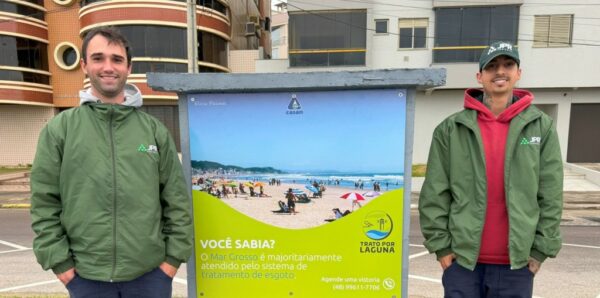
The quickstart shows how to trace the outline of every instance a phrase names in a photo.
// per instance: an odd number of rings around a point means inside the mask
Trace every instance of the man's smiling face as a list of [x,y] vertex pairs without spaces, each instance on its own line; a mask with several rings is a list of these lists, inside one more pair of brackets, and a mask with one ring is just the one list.
[[103,35],[96,35],[90,41],[87,50],[86,57],[81,62],[83,72],[89,77],[92,86],[91,89],[94,95],[106,103],[121,103],[124,99],[124,88],[127,78],[131,71],[131,65],[128,65],[125,47],[119,43],[109,42]]
[[505,56],[498,56],[488,63],[477,75],[477,80],[483,87],[485,93],[491,96],[499,96],[512,95],[512,91],[515,85],[520,78],[521,74],[521,70],[517,64],[516,61],[509,57]]

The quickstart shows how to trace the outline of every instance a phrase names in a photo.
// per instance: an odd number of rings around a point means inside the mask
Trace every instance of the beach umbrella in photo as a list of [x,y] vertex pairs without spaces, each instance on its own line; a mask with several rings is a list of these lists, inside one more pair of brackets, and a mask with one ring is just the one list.
[[250,182],[246,182],[242,185],[249,187],[254,187],[254,184]]
[[254,187],[262,187],[260,186],[264,187],[266,185],[264,183],[260,182],[256,182],[254,185]]
[[[292,193],[296,196],[305,194],[305,192],[299,189],[295,188],[293,190],[292,188]],[[285,191],[284,194],[287,194],[287,191]]]
[[358,201],[365,201],[365,198],[360,194],[355,192],[351,192],[343,195],[339,198],[348,199],[352,201],[352,211],[353,211],[355,206],[362,207],[361,203]]
[[347,199],[349,199],[353,201],[365,201],[365,198],[361,194],[354,192],[350,192],[341,196],[340,198]]
[[234,181],[230,181],[225,184],[227,186],[234,187],[238,186],[238,183]]
[[305,188],[314,193],[318,193],[320,191],[317,188],[311,185],[306,185]]
[[368,197],[376,197],[382,194],[381,192],[375,191],[371,191],[364,193],[363,196]]

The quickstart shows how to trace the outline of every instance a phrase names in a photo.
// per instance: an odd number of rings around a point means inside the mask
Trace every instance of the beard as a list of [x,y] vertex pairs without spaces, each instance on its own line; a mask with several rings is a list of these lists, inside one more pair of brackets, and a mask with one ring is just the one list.
[[99,95],[106,99],[113,99],[120,95],[123,91],[126,83],[126,79],[117,79],[115,84],[109,85],[104,85],[99,77],[94,78],[90,77],[90,81],[93,88]]

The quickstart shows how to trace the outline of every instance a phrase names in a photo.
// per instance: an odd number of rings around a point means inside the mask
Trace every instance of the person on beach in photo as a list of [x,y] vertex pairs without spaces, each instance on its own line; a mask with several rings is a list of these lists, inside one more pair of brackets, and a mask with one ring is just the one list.
[[296,200],[297,200],[295,194],[294,196],[292,188],[289,188],[287,193],[286,196],[287,201],[287,205],[291,214],[296,214],[295,204]]
[[562,241],[559,227],[561,222],[563,187],[563,165],[554,120],[531,104],[534,96],[530,91],[513,89],[521,76],[520,61],[517,47],[507,42],[495,42],[482,51],[476,77],[483,89],[466,89],[464,97],[464,110],[447,117],[434,131],[427,166],[426,176],[419,198],[420,225],[425,240],[424,244],[430,253],[435,253],[443,270],[442,279],[445,297],[532,297],[534,277],[543,261],[558,254]]

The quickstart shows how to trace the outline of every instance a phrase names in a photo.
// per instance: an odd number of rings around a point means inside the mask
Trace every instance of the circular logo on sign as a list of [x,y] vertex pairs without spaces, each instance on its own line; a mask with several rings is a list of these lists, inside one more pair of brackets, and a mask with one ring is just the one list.
[[391,290],[395,288],[395,281],[391,278],[385,278],[382,283],[383,287],[387,290]]
[[363,225],[363,231],[368,238],[375,240],[380,240],[384,239],[389,236],[391,232],[393,227],[393,223],[391,217],[386,213],[382,211],[375,211],[370,213],[365,217]]

